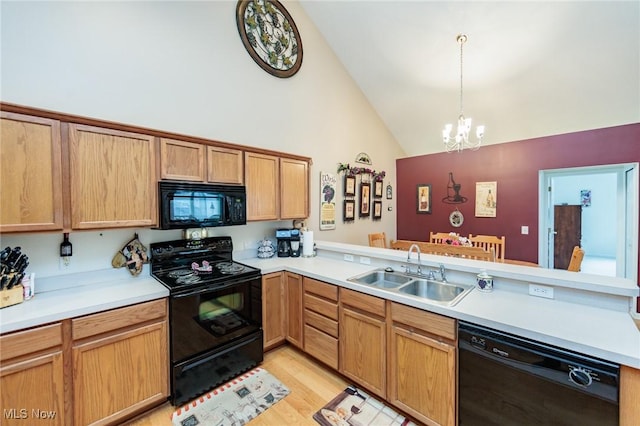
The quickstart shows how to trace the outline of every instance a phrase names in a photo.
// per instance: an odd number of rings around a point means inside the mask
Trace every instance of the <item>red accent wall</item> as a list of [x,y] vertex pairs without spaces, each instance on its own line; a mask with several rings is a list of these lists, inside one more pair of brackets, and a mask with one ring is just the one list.
[[[640,162],[640,123],[485,146],[476,151],[465,150],[459,153],[441,153],[400,159],[396,160],[397,178],[397,238],[428,241],[430,232],[458,232],[466,237],[469,233],[506,236],[506,258],[538,262],[538,174],[540,170],[598,165]],[[497,216],[493,218],[475,217],[475,183],[497,181]],[[431,184],[432,198],[431,214],[416,214],[416,188],[417,184]],[[449,172],[453,173],[454,182],[461,184],[460,195],[467,198],[467,202],[462,204],[448,204],[442,201],[447,195]],[[464,216],[464,224],[458,228],[453,228],[449,223],[449,214],[457,208]],[[521,235],[521,225],[529,225],[529,235]]]

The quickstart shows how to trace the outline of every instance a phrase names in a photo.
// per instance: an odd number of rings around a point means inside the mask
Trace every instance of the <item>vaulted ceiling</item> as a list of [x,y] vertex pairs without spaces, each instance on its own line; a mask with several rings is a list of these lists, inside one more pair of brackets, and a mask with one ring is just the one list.
[[482,2],[478,1],[348,1],[300,0],[302,6],[407,154],[411,156],[443,151],[442,130],[446,123],[454,123],[460,111],[460,49],[456,39],[458,33],[468,34],[463,53],[464,113],[476,123],[486,125],[485,144],[501,143],[557,134],[640,122],[640,1],[537,1]]

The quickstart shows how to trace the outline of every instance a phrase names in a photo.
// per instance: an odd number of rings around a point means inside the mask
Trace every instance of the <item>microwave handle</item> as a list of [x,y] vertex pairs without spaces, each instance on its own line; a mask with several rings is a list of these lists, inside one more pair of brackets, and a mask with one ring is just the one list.
[[226,196],[224,198],[224,218],[223,220],[225,224],[228,224],[232,222],[231,217],[231,208],[230,204],[231,200],[230,197]]

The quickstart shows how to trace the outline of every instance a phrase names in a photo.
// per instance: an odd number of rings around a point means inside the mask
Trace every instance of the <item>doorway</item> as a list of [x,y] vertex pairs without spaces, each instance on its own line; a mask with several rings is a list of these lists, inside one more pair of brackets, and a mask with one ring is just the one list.
[[[582,219],[580,244],[585,250],[584,272],[628,278],[636,281],[638,266],[638,163],[610,165],[548,170],[539,171],[539,262],[543,267],[564,269],[563,265],[555,265],[554,256],[555,239],[558,226],[555,222],[554,213],[555,205],[582,205]],[[588,265],[593,265],[596,269],[589,269]]]

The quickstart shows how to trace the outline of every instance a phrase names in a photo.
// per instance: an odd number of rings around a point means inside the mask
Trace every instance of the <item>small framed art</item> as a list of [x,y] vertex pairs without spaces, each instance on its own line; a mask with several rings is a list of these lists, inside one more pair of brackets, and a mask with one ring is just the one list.
[[355,196],[356,186],[356,180],[355,176],[351,176],[347,175],[345,176],[344,185],[344,195],[347,196]]
[[370,216],[370,183],[360,183],[360,204],[359,217],[366,217]]
[[353,221],[355,218],[355,200],[344,200],[344,209],[343,220],[344,222]]
[[381,198],[383,195],[383,181],[374,181],[374,191],[373,196],[376,198]]
[[373,219],[381,219],[382,215],[382,201],[380,200],[374,200],[373,203]]
[[392,199],[393,195],[393,190],[391,184],[388,184],[386,188],[386,199]]
[[417,213],[420,214],[431,214],[431,184],[418,184],[417,187],[416,197]]

